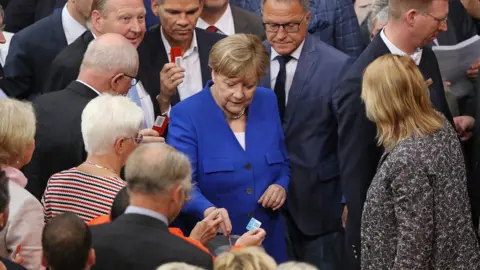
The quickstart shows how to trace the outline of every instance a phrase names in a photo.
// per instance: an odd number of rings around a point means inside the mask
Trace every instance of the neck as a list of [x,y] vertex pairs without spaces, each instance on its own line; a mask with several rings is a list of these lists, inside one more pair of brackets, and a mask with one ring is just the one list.
[[97,71],[84,69],[85,70],[81,70],[78,79],[91,86],[96,90],[101,93],[103,92],[107,92],[110,88],[110,86],[109,79],[105,76]]
[[69,2],[67,5],[67,10],[72,17],[79,23],[86,27],[86,24],[87,18],[84,16],[79,12],[75,9],[75,5],[70,1]]
[[[182,43],[174,40],[163,31],[163,34],[165,38],[169,44],[172,48],[176,47],[180,47],[181,48],[183,53],[187,51],[190,47],[192,43],[194,35],[193,32],[190,39]],[[195,29],[192,30],[195,31]]]
[[228,1],[225,5],[219,8],[208,8],[205,5],[201,14],[201,18],[207,23],[210,25],[215,25],[218,21],[225,13],[228,7]]
[[169,205],[168,200],[165,196],[157,195],[156,196],[152,195],[148,195],[132,192],[130,190],[130,205],[147,209],[158,213],[164,215],[168,220],[170,224],[173,221],[173,217],[168,213],[170,212],[166,206]]
[[390,41],[392,43],[398,48],[407,54],[411,55],[415,52],[418,46],[412,38],[408,31],[403,27],[402,28],[401,22],[394,21],[390,19],[385,28],[385,34]]
[[123,165],[123,162],[119,156],[114,153],[107,153],[109,154],[101,155],[95,155],[89,154],[86,161],[93,164],[101,166],[113,171],[120,176],[120,172]]

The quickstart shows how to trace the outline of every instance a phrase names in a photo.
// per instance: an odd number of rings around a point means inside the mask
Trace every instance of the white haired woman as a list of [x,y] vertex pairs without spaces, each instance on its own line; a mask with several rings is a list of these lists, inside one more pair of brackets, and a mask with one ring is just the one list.
[[91,100],[83,110],[81,128],[86,151],[88,155],[87,160],[78,166],[55,174],[49,179],[46,190],[42,199],[44,210],[45,221],[64,212],[73,212],[87,222],[101,215],[108,215],[115,196],[126,185],[120,176],[120,171],[130,154],[143,139],[139,132],[144,120],[143,111],[127,97],[121,96],[113,96],[105,94]]
[[18,250],[20,255],[24,259],[23,265],[28,269],[39,269],[41,266],[41,237],[44,224],[42,218],[43,214],[41,205],[33,195],[24,189],[27,183],[27,179],[20,170],[25,164],[29,163],[35,148],[34,138],[36,130],[36,118],[31,104],[11,99],[0,99],[0,167],[5,171],[6,175],[9,179],[8,187],[11,198],[9,206],[9,212],[8,223],[5,218],[0,220],[0,227],[4,228],[0,233],[0,257],[15,259]]

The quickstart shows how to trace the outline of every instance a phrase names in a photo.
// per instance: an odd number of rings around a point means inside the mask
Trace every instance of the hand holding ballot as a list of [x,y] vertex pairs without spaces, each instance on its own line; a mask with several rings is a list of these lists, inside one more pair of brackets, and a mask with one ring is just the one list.
[[160,137],[159,133],[156,131],[152,129],[144,129],[140,131],[139,134],[142,138],[137,138],[137,143],[150,143],[154,142],[159,143],[164,143],[165,141],[166,140],[162,137]]
[[262,243],[265,238],[266,234],[266,231],[260,228],[255,230],[249,231],[245,233],[239,238],[235,244],[241,246],[245,247],[250,246],[261,246]]
[[213,211],[201,221],[197,223],[193,229],[190,234],[190,238],[196,240],[205,245],[216,236],[220,225],[223,221],[222,217],[219,213],[219,211]]
[[476,59],[478,60],[467,70],[467,75],[471,80],[475,80],[478,77],[480,65],[480,59]]
[[279,209],[285,203],[286,199],[286,192],[284,188],[277,184],[271,184],[263,194],[258,201],[258,203],[262,205],[265,208],[272,208],[274,211]]

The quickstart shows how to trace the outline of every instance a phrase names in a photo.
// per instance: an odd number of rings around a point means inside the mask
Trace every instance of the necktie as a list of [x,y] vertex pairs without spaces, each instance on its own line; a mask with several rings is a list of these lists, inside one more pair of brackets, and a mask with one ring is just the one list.
[[217,33],[219,29],[217,27],[213,26],[208,26],[210,27],[207,27],[206,31],[211,32]]
[[286,91],[285,87],[286,77],[286,65],[292,58],[290,55],[284,56],[281,55],[276,57],[276,58],[279,63],[280,68],[279,71],[274,88],[274,91],[277,97],[278,105],[281,119],[283,123],[283,121],[285,113],[286,103]]
[[[143,109],[140,98],[138,94],[138,92],[136,86],[134,85],[129,89],[128,96],[135,104],[143,110]],[[144,128],[147,128],[146,122],[144,119]],[[144,114],[146,118],[145,110],[144,113]]]

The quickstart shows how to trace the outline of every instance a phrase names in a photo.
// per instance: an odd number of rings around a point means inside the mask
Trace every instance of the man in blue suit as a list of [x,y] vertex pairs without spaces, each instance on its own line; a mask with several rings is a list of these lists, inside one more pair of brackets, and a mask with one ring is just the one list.
[[35,96],[40,95],[52,61],[60,51],[86,31],[86,21],[89,16],[92,0],[69,0],[63,9],[55,10],[53,14],[22,30],[13,36],[4,69],[4,90],[7,95],[20,99],[27,99],[32,100]]
[[285,215],[287,226],[287,238],[291,260],[305,261],[314,265],[323,270],[331,270],[342,269],[342,261],[344,246],[343,230],[341,220],[343,208],[339,167],[337,159],[337,131],[336,118],[331,105],[332,95],[351,63],[348,56],[321,41],[319,37],[307,33],[307,27],[311,17],[308,0],[285,1],[273,0],[265,0],[263,18],[265,25],[271,62],[269,75],[263,85],[274,90],[277,98],[291,165],[291,177],[288,194]]

